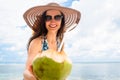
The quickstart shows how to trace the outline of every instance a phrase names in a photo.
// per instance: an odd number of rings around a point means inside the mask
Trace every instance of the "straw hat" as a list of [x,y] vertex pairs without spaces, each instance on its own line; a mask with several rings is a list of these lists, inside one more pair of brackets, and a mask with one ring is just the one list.
[[[69,27],[76,23],[77,25],[80,19],[81,15],[81,13],[80,12],[74,9],[63,7],[56,3],[49,3],[49,4],[42,6],[36,6],[29,9],[25,12],[23,16],[27,24],[30,28],[32,28],[33,31],[36,31],[38,29],[34,26],[32,26],[36,23],[34,22],[37,21],[37,16],[41,16],[42,15],[44,11],[51,9],[53,9],[61,11],[65,16],[65,26],[64,30],[66,31]],[[76,27],[75,25],[71,30]]]

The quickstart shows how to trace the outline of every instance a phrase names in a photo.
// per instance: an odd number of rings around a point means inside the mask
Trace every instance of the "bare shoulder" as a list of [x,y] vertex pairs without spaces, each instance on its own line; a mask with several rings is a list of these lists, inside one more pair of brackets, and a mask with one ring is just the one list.
[[31,53],[32,52],[39,52],[40,51],[42,47],[41,48],[42,44],[42,38],[40,37],[33,39],[30,43],[28,51]]
[[35,46],[39,44],[40,44],[42,39],[39,37],[34,39],[33,39],[30,44],[30,46]]

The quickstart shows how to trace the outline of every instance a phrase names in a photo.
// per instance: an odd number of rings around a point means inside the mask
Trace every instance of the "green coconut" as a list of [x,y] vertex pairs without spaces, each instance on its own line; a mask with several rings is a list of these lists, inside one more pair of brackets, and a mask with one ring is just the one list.
[[72,64],[68,58],[65,54],[64,52],[58,52],[51,50],[46,50],[48,51],[43,51],[43,53],[35,58],[32,65],[33,67],[33,72],[37,78],[39,80],[64,80],[68,77],[70,73],[72,68]]

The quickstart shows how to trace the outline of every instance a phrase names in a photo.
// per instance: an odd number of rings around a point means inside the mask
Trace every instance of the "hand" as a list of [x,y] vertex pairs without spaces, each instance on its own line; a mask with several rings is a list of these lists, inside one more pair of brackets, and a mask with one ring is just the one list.
[[37,80],[33,74],[28,70],[26,69],[23,74],[24,78],[24,80]]

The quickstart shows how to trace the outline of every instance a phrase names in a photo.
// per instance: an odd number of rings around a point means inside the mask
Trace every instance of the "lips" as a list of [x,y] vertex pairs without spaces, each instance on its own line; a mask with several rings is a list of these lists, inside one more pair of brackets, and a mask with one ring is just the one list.
[[50,24],[49,27],[54,28],[58,26],[55,24]]

